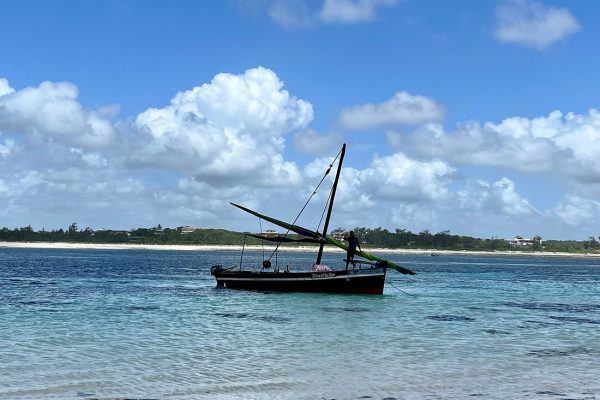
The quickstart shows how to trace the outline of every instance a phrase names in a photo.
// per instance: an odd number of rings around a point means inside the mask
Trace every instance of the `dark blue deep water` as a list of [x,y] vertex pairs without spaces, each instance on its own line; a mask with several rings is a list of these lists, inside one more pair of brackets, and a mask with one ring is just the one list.
[[[225,251],[80,250],[12,249],[0,248],[0,399],[367,399],[600,399],[600,259],[569,258],[448,256],[388,256],[392,259],[419,272],[412,278],[390,271],[384,296],[258,293],[217,289],[208,269],[215,263],[238,264],[240,253]],[[313,263],[313,254],[282,253],[277,261],[295,268]],[[341,254],[329,254],[324,261],[332,266],[340,262]],[[252,253],[250,258],[260,259],[261,253]]]

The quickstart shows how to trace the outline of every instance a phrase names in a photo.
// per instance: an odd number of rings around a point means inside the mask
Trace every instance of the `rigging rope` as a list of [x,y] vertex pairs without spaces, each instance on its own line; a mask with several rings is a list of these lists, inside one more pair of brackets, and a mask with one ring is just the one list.
[[240,272],[242,269],[242,265],[244,252],[245,248],[246,240],[247,235],[245,234],[244,233],[244,238],[242,250],[240,258]]
[[[327,170],[316,187],[313,192],[304,205],[294,220],[295,221],[291,224],[295,224],[308,204],[311,200],[313,196],[317,193],[317,191],[331,170],[336,161],[340,155],[342,150],[340,150],[334,159],[330,164]],[[289,229],[288,232],[289,234]]]
[[[342,151],[341,149],[330,164],[327,170],[302,208],[292,223],[293,226],[297,221],[309,203],[317,192],[317,191],[331,170],[336,161],[339,157]],[[281,243],[278,243],[276,247],[267,260],[270,260],[277,251]],[[290,231],[289,228],[283,237],[286,238]],[[317,232],[323,219],[322,215]],[[326,207],[331,197],[331,192],[326,205]]]
[[415,294],[412,294],[404,291],[393,284],[390,280],[386,279],[385,282],[386,282],[393,287],[399,291],[407,295],[415,297],[419,297]]
[[[259,218],[259,224],[260,228],[261,236],[263,235],[262,227],[261,218]],[[262,251],[263,255],[263,262],[264,260],[264,240],[261,240]]]
[[321,218],[317,227],[317,229],[316,231],[318,232],[321,226],[321,224],[323,221],[323,219],[327,210],[328,205],[331,200],[332,192],[330,192],[328,198],[327,202],[326,202],[322,213]]

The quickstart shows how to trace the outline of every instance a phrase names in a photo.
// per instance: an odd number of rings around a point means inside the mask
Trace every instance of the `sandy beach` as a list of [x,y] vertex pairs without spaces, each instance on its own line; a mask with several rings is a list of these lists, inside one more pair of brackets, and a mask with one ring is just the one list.
[[[241,251],[243,246],[233,245],[156,245],[134,244],[114,244],[50,242],[0,242],[0,248],[61,249],[89,249],[112,250],[144,250],[175,251]],[[379,254],[408,255],[421,255],[425,256],[440,255],[506,256],[564,257],[584,258],[589,257],[600,257],[600,253],[585,253],[581,254],[560,252],[498,251],[466,251],[427,249],[400,249],[370,248],[365,250],[370,253]],[[297,247],[280,247],[278,251],[287,252],[314,252],[316,247],[308,246],[299,246]],[[332,247],[326,247],[324,251],[344,253],[342,249]],[[262,250],[263,246],[246,246],[245,250]],[[274,247],[265,245],[265,249]]]

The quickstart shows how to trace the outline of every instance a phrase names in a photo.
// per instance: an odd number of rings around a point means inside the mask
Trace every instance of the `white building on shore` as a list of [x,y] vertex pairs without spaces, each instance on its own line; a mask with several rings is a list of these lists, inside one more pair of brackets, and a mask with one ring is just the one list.
[[278,232],[274,230],[267,230],[263,232],[262,231],[262,236],[270,238],[276,237],[278,236]]
[[515,236],[513,239],[508,241],[509,245],[513,247],[523,247],[534,246],[532,245],[537,244],[541,245],[542,243],[542,238],[539,236],[535,236],[531,239],[522,237],[523,236]]
[[191,226],[184,226],[176,228],[180,231],[181,234],[190,234],[195,232],[196,230],[196,228]]

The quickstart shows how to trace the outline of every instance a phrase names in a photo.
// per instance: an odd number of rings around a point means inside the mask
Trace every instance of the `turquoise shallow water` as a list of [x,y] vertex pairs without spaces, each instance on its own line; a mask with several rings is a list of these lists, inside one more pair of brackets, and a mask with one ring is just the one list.
[[[0,399],[84,399],[133,398],[156,399],[386,399],[600,399],[600,260],[578,259],[455,256],[451,257],[395,256],[390,258],[416,270],[420,274],[411,278],[390,271],[384,296],[258,293],[217,289],[208,269],[215,263],[237,264],[240,254],[232,252],[191,252],[0,249]],[[313,255],[289,253],[281,255],[279,261],[294,267],[312,263]],[[341,254],[327,255],[325,262],[334,265]]]

